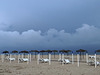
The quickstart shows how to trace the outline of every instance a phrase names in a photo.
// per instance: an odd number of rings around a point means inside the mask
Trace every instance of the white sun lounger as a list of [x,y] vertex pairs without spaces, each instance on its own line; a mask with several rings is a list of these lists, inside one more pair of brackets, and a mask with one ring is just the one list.
[[[95,61],[93,60],[89,60],[88,63],[88,65],[95,65]],[[100,62],[96,61],[97,66],[100,65]]]
[[89,55],[89,58],[95,58],[95,56],[91,55]]
[[6,57],[7,60],[14,61],[15,59],[16,58],[12,58]]
[[69,59],[64,59],[64,63],[67,64],[71,63]]
[[8,60],[13,61],[16,59],[14,58],[8,58]]
[[47,59],[42,59],[44,58],[40,59],[39,61],[44,62],[49,62],[49,59],[45,58]]
[[19,58],[20,61],[24,61],[25,62],[30,60],[27,58]]

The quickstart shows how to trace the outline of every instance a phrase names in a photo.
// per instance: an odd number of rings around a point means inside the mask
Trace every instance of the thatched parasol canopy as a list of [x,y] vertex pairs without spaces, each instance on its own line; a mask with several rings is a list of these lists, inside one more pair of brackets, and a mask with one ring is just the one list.
[[80,49],[75,52],[86,52],[86,50]]
[[59,51],[55,50],[52,50],[53,53],[54,51],[54,59],[55,57],[55,53]]
[[25,51],[21,51],[18,53],[28,53],[30,52],[23,50]]
[[[81,59],[81,53],[87,52],[85,51],[87,50],[80,49],[75,52],[78,52],[80,53],[80,61]],[[83,57],[84,59],[84,55],[83,53]]]
[[10,53],[17,53],[19,52],[15,50]]
[[39,51],[42,53],[42,59],[43,57],[43,53],[47,51],[44,50]]
[[100,52],[100,48],[99,50],[96,50],[96,52]]
[[18,53],[23,53],[24,54],[24,58],[25,58],[25,54],[30,52],[23,50],[25,51],[21,51]]
[[63,50],[59,50],[59,52],[65,52],[64,48]]
[[44,52],[52,52],[52,50],[47,50]]
[[32,53],[33,52],[35,52],[35,59],[36,57],[36,53],[40,51],[37,50],[30,50],[32,51],[28,51]]
[[8,51],[4,51],[1,53],[5,53],[5,54],[10,52]]

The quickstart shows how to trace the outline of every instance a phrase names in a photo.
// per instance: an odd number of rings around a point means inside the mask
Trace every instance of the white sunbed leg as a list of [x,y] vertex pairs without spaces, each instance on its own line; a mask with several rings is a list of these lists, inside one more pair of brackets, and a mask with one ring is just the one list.
[[74,63],[73,60],[73,52],[72,55],[72,65]]
[[77,64],[79,68],[79,54],[77,54]]
[[95,69],[97,65],[96,60],[96,52],[95,55]]
[[51,65],[51,53],[49,53],[49,65]]

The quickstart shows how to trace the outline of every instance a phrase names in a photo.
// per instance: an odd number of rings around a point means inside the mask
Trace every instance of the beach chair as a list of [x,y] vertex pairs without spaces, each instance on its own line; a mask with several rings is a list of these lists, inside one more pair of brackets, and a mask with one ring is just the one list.
[[[88,65],[95,65],[95,61],[93,60],[89,60],[88,63]],[[97,66],[100,65],[100,62],[96,61]]]
[[68,64],[71,63],[69,59],[64,59],[63,63],[64,61],[64,64]]
[[91,55],[89,55],[89,58],[95,58],[95,56]]
[[6,60],[13,61],[15,61],[15,58],[12,58],[6,57]]
[[30,60],[27,58],[20,58],[18,59],[22,62],[26,62]]
[[39,59],[39,61],[44,62],[44,63],[49,62],[49,59],[45,58],[46,59],[41,58],[43,59]]

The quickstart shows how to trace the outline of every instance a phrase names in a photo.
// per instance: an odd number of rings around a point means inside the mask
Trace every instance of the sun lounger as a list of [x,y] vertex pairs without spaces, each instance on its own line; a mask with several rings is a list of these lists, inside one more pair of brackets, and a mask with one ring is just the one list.
[[8,60],[13,61],[16,59],[14,58],[8,58]]
[[[95,65],[95,61],[93,60],[89,60],[88,63],[88,65]],[[100,65],[100,62],[96,61],[97,66]]]
[[64,59],[64,63],[67,64],[71,63],[69,59]]
[[89,55],[89,58],[95,58],[95,56],[91,55]]
[[15,59],[16,58],[12,58],[6,57],[6,60],[14,61]]
[[19,60],[25,62],[30,60],[27,58],[19,58]]
[[44,62],[49,62],[49,59],[45,58],[47,59],[42,59],[44,58],[40,59],[39,61]]

